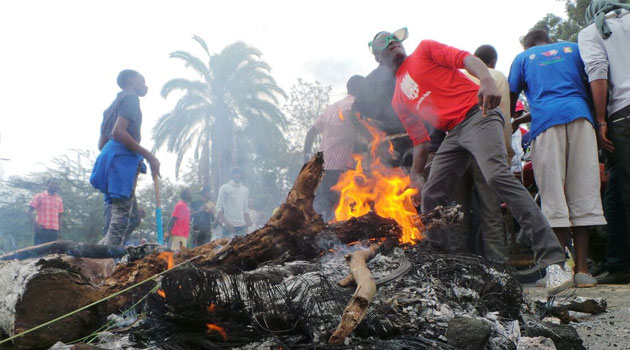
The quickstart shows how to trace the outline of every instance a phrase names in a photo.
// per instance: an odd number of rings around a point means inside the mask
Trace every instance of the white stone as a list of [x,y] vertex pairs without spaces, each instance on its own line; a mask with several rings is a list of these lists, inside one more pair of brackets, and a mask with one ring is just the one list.
[[517,350],[557,350],[552,340],[548,338],[544,337],[521,337],[517,345]]

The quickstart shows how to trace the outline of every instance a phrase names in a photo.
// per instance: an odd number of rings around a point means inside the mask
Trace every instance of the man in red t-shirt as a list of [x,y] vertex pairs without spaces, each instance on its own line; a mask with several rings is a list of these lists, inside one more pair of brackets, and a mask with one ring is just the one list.
[[[64,211],[62,199],[58,194],[59,188],[58,182],[51,178],[47,183],[47,191],[41,192],[34,196],[29,205],[29,209],[27,213],[34,226],[34,244],[37,245],[57,240],[61,225],[61,213]],[[35,211],[36,217],[34,215]]]
[[[471,156],[475,158],[487,183],[510,208],[523,229],[524,234],[532,243],[535,257],[539,266],[546,267],[549,275],[547,289],[551,295],[571,286],[573,279],[572,273],[565,263],[565,254],[549,225],[529,194],[512,175],[508,166],[503,129],[503,118],[497,109],[501,96],[486,66],[480,59],[469,53],[431,40],[423,40],[411,55],[407,56],[401,43],[402,39],[394,33],[380,32],[369,45],[377,60],[389,68],[396,78],[396,85],[392,105],[414,144],[413,164],[411,171],[412,186],[421,190],[422,210],[427,211],[446,204],[451,190],[471,161]],[[435,156],[429,178],[425,182],[423,171],[427,160],[429,136],[423,122],[448,133]],[[448,236],[429,231],[429,238],[440,241],[449,247]],[[479,87],[459,70],[464,69],[481,81]]]
[[192,202],[192,197],[190,191],[187,189],[183,189],[180,194],[180,200],[175,207],[168,225],[167,235],[171,235],[170,248],[175,251],[179,250],[182,248],[187,247],[187,241],[189,236],[190,224],[190,211],[187,203]]

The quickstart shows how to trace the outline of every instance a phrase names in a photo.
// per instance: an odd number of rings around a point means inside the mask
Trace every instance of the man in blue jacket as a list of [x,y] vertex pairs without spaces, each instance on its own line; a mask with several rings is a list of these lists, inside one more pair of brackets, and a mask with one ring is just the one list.
[[138,174],[147,171],[142,159],[148,160],[154,178],[159,176],[160,161],[149,151],[140,145],[142,116],[139,103],[139,97],[145,96],[148,90],[143,76],[134,70],[123,70],[118,74],[117,83],[122,90],[104,113],[99,142],[100,155],[97,159],[91,175],[91,184],[105,194],[105,201],[111,204],[111,221],[104,240],[104,244],[111,245],[122,245],[127,237],[139,223],[135,191]]

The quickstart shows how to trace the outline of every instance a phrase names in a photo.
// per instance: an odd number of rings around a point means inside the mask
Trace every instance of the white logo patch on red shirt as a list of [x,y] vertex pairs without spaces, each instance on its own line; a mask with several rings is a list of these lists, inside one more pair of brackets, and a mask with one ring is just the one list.
[[400,86],[402,91],[410,100],[414,100],[418,97],[419,91],[419,87],[417,83],[411,77],[407,71],[401,81]]

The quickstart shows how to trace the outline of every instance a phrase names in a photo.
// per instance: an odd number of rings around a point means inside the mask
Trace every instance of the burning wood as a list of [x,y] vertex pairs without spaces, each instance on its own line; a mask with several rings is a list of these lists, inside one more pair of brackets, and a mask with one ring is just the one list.
[[209,333],[213,332],[217,332],[220,334],[224,341],[227,341],[227,334],[225,330],[221,327],[215,324],[206,324],[206,326],[208,330],[207,332]]
[[374,244],[370,248],[356,252],[346,256],[346,259],[350,267],[350,270],[357,287],[355,292],[343,313],[341,321],[339,325],[330,338],[328,342],[332,345],[340,345],[344,340],[358,325],[362,321],[373,298],[376,291],[376,285],[369,270],[366,265],[367,261],[373,259],[380,245]]
[[81,257],[97,259],[114,258],[120,258],[129,253],[125,247],[119,246],[112,246],[84,243],[69,241],[55,241],[20,249],[0,256],[0,260],[25,259],[40,257],[52,254],[62,254],[77,257]]
[[171,270],[170,269],[174,266],[174,263],[173,252],[163,252],[158,254],[158,257],[163,260],[167,262],[167,269]]
[[[285,202],[263,228],[245,237],[238,237],[230,241],[218,240],[196,248],[176,253],[155,253],[143,256],[146,252],[135,256],[137,260],[129,259],[120,264],[95,295],[87,294],[90,302],[125,289],[192,258],[199,258],[191,262],[187,268],[174,269],[163,275],[162,291],[148,297],[169,310],[169,315],[174,315],[176,320],[190,320],[192,309],[199,318],[198,328],[207,329],[207,324],[221,325],[227,334],[230,328],[246,333],[252,331],[252,324],[257,329],[293,329],[296,316],[309,315],[320,322],[318,328],[342,314],[346,291],[339,291],[322,276],[310,275],[310,283],[299,277],[280,289],[278,285],[284,285],[283,280],[262,282],[254,275],[233,275],[240,271],[252,271],[264,264],[278,264],[299,259],[316,260],[332,249],[336,252],[346,244],[356,241],[396,242],[405,241],[404,235],[397,221],[379,216],[377,210],[358,217],[326,225],[312,208],[314,193],[322,174],[323,157],[320,152],[304,166]],[[106,308],[96,310],[97,317],[101,317],[125,308],[135,300],[139,300],[155,287],[155,282],[150,282],[107,301]],[[381,315],[378,320],[364,319],[370,332],[390,332],[393,323]],[[355,300],[368,300],[374,296],[374,288],[359,287]],[[360,283],[375,283],[367,270],[367,280],[357,272],[352,277]],[[268,286],[268,300],[262,304],[260,290],[261,282]],[[360,318],[354,318],[358,326],[369,308],[365,305]],[[92,328],[76,327],[79,334],[89,332]],[[327,309],[327,313],[314,313],[311,307]],[[303,330],[309,322],[299,321]],[[45,347],[51,344],[43,342],[37,346]],[[222,272],[212,272],[212,268],[220,268]],[[278,295],[277,290],[286,290]],[[349,327],[347,333],[353,332]]]
[[[411,198],[417,194],[417,190],[410,188],[410,178],[399,168],[393,168],[387,167],[381,163],[377,154],[377,147],[385,138],[385,134],[362,121],[361,122],[372,136],[373,140],[370,152],[372,163],[369,170],[365,171],[363,167],[364,158],[359,155],[354,155],[357,164],[355,169],[343,173],[338,182],[332,189],[340,193],[340,200],[335,212],[335,221],[343,221],[355,217],[359,217],[373,211],[381,217],[394,219],[400,226],[403,232],[400,243],[408,243],[412,244],[421,239],[422,222],[413,219],[418,215]],[[393,147],[389,142],[390,152],[393,152]]]

